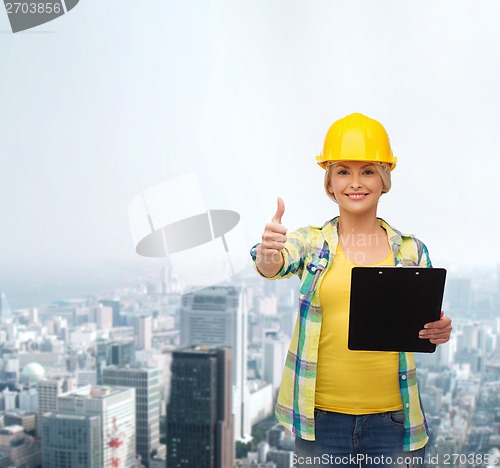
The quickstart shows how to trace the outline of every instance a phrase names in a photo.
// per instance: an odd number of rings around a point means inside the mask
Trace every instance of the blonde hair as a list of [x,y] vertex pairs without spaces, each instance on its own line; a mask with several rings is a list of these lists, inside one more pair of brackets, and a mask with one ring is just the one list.
[[[391,173],[389,165],[384,163],[372,163],[375,169],[381,177],[383,184],[383,189],[382,193],[387,193],[391,188],[392,183],[391,180]],[[330,183],[331,178],[330,169],[331,167],[341,163],[340,161],[330,163],[326,168],[324,179],[324,185],[325,191],[328,197],[337,203],[337,201],[333,193],[329,192],[328,188]]]

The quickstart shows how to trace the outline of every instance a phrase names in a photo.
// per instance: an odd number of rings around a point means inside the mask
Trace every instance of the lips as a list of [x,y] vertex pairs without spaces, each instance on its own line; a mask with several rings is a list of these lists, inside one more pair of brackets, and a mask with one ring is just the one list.
[[369,193],[346,193],[348,194],[344,194],[352,200],[360,200],[365,198],[368,194]]

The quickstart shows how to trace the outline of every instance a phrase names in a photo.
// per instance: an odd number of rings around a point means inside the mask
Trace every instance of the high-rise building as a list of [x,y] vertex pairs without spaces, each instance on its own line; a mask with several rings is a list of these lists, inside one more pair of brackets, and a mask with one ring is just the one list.
[[251,432],[250,417],[248,409],[247,366],[247,325],[248,317],[246,301],[243,290],[233,287],[212,286],[193,293],[183,295],[181,310],[181,345],[186,346],[198,345],[205,346],[227,346],[233,348],[233,407],[235,436],[236,440],[247,441],[251,440]]
[[101,462],[103,467],[119,466],[121,468],[132,468],[136,466],[135,449],[135,388],[129,388],[106,386],[87,386],[59,395],[57,403],[57,415],[99,416],[101,431],[101,439],[99,443],[99,448],[102,452]]
[[99,303],[100,304],[107,307],[111,307],[113,311],[112,316],[112,323],[113,327],[118,327],[123,325],[122,320],[122,318],[120,312],[120,304],[119,300],[100,300]]
[[2,392],[3,399],[4,403],[4,411],[11,411],[16,409],[16,402],[17,392],[13,391],[11,391],[7,388],[5,388]]
[[5,293],[1,291],[0,296],[0,324],[7,324],[11,322],[12,322],[13,317],[12,312]]
[[225,468],[234,466],[234,435],[231,399],[232,393],[232,350],[228,348],[190,347],[173,352],[171,370],[172,376],[170,398],[167,408],[167,467],[172,468]]
[[268,281],[264,282],[264,296],[267,297],[276,297],[277,295],[277,282],[275,281]]
[[133,365],[135,362],[135,344],[133,340],[116,340],[112,341],[98,341],[96,348],[96,363],[97,379],[98,385],[102,383],[102,371],[106,366],[115,365],[119,367],[123,367],[129,365]]
[[88,416],[68,414],[59,414],[48,412],[41,416],[40,421],[42,445],[42,466],[54,468],[80,467],[91,468],[103,468],[103,452],[101,422],[98,415]]
[[267,332],[264,341],[263,379],[273,385],[273,391],[276,392],[280,385],[286,358],[290,341],[286,336],[277,332]]
[[450,278],[446,280],[445,301],[447,301],[451,310],[463,312],[470,310],[472,303],[472,294],[471,279],[467,278]]
[[22,427],[26,433],[28,433],[33,436],[36,429],[36,415],[33,411],[29,413],[18,409],[12,410],[14,411],[4,413],[4,422],[7,427],[13,425]]
[[119,368],[115,366],[109,366],[104,369],[102,379],[104,385],[108,385],[124,387],[133,387],[136,391],[136,450],[141,459],[142,464],[147,468],[150,466],[149,461],[152,456],[157,454],[160,445],[159,428],[160,406],[160,370],[155,368],[133,367]]
[[92,320],[97,324],[97,328],[103,330],[110,330],[113,326],[113,314],[114,312],[112,307],[104,305],[100,302],[97,307],[96,306],[94,310],[95,314],[95,320]]
[[97,385],[97,372],[94,370],[77,370],[76,373],[76,385],[77,387],[89,385]]
[[152,346],[152,316],[140,316],[136,318],[135,326],[136,324],[136,344],[138,349],[143,350],[150,350]]
[[268,450],[266,461],[269,462],[274,462],[277,468],[294,468],[293,459],[293,451],[277,450]]
[[458,347],[457,351],[468,350],[477,350],[479,347],[479,338],[481,329],[480,324],[476,323],[467,323],[462,325],[462,335],[458,342]]
[[36,307],[31,307],[29,310],[29,322],[32,324],[37,324],[39,323],[38,314],[38,308]]
[[21,390],[18,396],[19,409],[22,411],[34,413],[38,411],[38,396],[36,388],[31,387],[31,388]]
[[18,382],[20,365],[19,364],[19,354],[17,349],[13,347],[12,348],[4,346],[6,347],[0,347],[0,381],[7,384],[15,384]]
[[18,425],[7,425],[4,427],[0,428],[0,459],[3,463],[7,459],[9,464],[1,464],[6,468],[11,466],[32,468],[40,466],[41,456],[40,445],[34,438],[26,434],[22,427]]
[[[37,413],[40,415],[50,412],[55,412],[57,408],[57,400],[58,396],[73,389],[73,380],[68,378],[57,378],[53,379],[46,379],[38,381],[36,385],[38,397],[38,408]],[[41,435],[41,418],[38,418],[37,433]]]

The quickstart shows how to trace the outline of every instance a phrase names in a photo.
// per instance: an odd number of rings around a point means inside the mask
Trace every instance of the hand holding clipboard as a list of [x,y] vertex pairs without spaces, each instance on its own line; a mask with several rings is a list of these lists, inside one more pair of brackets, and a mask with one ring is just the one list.
[[451,328],[450,318],[443,316],[441,309],[445,284],[446,270],[440,268],[354,267],[352,273],[349,330],[348,349],[353,350],[378,351],[403,351],[434,352],[437,344],[448,341]]
[[444,316],[444,311],[441,311],[441,315],[440,320],[428,323],[424,325],[424,329],[419,332],[419,338],[424,339],[429,339],[430,342],[434,344],[444,344],[449,340],[451,331],[452,330],[451,319],[450,317]]

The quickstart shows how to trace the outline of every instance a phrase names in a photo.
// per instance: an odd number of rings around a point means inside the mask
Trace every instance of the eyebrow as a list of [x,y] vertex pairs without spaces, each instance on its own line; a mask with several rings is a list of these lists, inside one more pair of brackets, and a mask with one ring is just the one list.
[[[340,164],[337,165],[337,167],[342,167],[347,169],[351,169],[351,167],[340,163]],[[366,167],[370,166],[374,166],[374,164],[373,163],[370,163],[366,164],[360,167],[360,169],[366,168]]]

